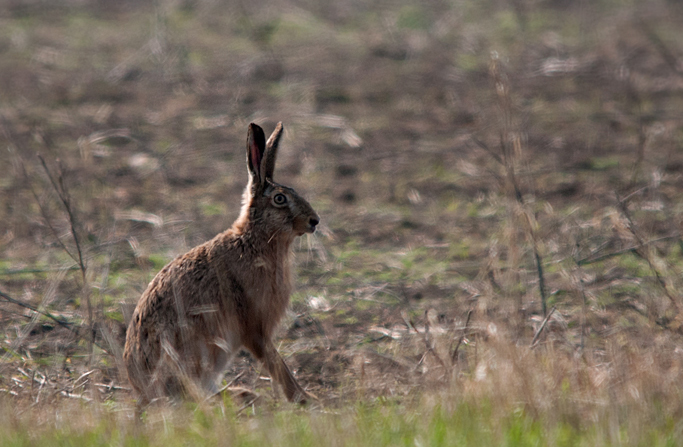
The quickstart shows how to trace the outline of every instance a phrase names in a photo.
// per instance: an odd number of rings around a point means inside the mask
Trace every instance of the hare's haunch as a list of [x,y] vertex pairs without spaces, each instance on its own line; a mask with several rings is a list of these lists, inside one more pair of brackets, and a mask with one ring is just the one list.
[[159,396],[185,394],[198,399],[215,393],[220,379],[234,355],[243,347],[264,363],[273,380],[279,383],[289,401],[305,402],[307,394],[299,385],[272,343],[273,333],[288,305],[291,288],[290,261],[290,247],[295,237],[314,232],[320,219],[308,202],[292,189],[273,182],[273,176],[279,141],[284,128],[280,122],[266,143],[262,128],[253,123],[249,126],[247,142],[247,162],[249,180],[244,192],[241,213],[230,229],[172,261],[157,274],[139,300],[127,332],[124,360],[132,386],[138,392],[143,403]]

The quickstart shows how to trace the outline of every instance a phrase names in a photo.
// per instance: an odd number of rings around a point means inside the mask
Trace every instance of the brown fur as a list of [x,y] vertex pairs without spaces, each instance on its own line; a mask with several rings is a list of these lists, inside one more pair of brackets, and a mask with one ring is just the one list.
[[247,142],[247,161],[249,181],[244,193],[242,212],[231,228],[169,263],[153,279],[139,301],[127,332],[124,360],[132,386],[139,394],[143,403],[160,396],[182,393],[198,398],[217,392],[217,384],[233,356],[243,347],[263,362],[275,382],[280,384],[288,400],[304,403],[307,395],[297,382],[272,343],[272,336],[287,307],[292,285],[290,271],[290,246],[296,236],[315,231],[319,218],[307,201],[293,190],[272,181],[279,140],[283,129],[280,122],[266,144],[262,128],[254,124],[250,124]]

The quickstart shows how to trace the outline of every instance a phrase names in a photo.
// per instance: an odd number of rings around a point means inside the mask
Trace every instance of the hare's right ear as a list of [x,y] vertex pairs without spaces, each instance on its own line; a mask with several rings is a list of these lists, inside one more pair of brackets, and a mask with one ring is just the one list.
[[283,127],[282,122],[278,122],[277,126],[269,138],[266,144],[266,149],[263,158],[262,168],[260,173],[262,178],[272,181],[279,144],[280,139],[283,133]]
[[250,175],[252,178],[254,183],[261,184],[264,180],[261,176],[261,167],[266,144],[265,135],[261,127],[253,123],[251,123],[248,130],[247,147],[247,163]]

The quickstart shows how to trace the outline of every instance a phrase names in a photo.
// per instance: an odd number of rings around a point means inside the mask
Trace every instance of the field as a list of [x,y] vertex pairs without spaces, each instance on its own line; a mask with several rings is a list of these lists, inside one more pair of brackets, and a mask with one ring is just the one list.
[[[10,0],[0,5],[0,446],[342,445],[671,446],[683,444],[683,35],[683,6],[674,1],[556,0],[311,1],[133,0]],[[322,219],[318,232],[295,242],[296,291],[276,343],[302,386],[317,397],[305,407],[287,403],[258,364],[245,352],[225,375],[225,391],[205,402],[155,402],[140,417],[120,359],[126,326],[137,301],[151,279],[171,259],[229,227],[238,214],[246,176],[244,148],[248,123],[257,122],[269,133],[280,120],[285,127],[275,179],[307,197]]]

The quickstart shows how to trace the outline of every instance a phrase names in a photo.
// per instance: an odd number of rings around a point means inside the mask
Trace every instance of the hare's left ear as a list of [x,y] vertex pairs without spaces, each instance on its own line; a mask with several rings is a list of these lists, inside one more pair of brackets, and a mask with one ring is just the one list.
[[261,127],[253,123],[251,123],[248,130],[247,147],[247,166],[254,183],[259,184],[263,182],[265,177],[262,176],[264,154],[266,146],[265,139],[265,135]]
[[265,150],[261,167],[261,178],[264,179],[272,180],[280,139],[283,133],[283,126],[280,121],[266,143]]

